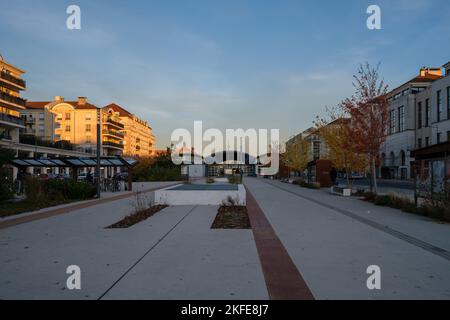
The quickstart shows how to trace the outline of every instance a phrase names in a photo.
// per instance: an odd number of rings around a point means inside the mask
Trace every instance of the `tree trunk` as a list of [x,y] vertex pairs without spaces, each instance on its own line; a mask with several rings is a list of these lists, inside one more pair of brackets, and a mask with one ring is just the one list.
[[374,193],[377,194],[378,192],[376,176],[376,168],[375,157],[372,157],[372,163],[371,161],[372,171],[373,187]]
[[349,171],[350,170],[346,169],[346,175],[347,183],[347,187],[350,188],[350,184]]

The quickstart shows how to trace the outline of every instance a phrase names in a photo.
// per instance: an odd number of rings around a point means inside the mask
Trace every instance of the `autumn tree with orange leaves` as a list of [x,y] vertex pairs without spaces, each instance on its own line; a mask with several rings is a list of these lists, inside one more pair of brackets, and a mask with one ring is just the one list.
[[346,173],[347,187],[351,188],[352,184],[350,179],[352,172],[361,172],[366,170],[368,164],[366,154],[360,152],[354,145],[352,141],[351,120],[340,108],[335,108],[331,109],[327,108],[327,114],[326,118],[317,118],[315,124],[318,134],[325,143],[327,147],[327,159],[332,161],[334,167]]
[[371,191],[377,193],[376,168],[379,157],[380,148],[386,140],[387,132],[386,127],[388,122],[389,106],[386,97],[388,87],[379,76],[379,64],[375,67],[371,67],[368,63],[359,66],[357,73],[354,77],[354,84],[355,92],[351,97],[346,99],[341,103],[340,107],[344,113],[349,115],[350,119],[350,124],[348,127],[348,136],[353,148],[359,153],[366,155],[369,162],[371,181]]

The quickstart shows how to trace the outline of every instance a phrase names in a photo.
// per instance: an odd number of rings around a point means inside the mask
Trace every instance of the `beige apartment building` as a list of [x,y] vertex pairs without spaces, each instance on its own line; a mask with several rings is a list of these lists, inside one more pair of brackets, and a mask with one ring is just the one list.
[[120,118],[113,114],[108,114],[94,105],[88,102],[87,98],[83,97],[79,97],[77,101],[65,101],[61,96],[56,96],[54,101],[32,102],[27,102],[27,109],[21,112],[26,127],[23,133],[32,135],[48,141],[66,141],[71,143],[77,151],[96,154],[97,146],[97,111],[100,110],[101,136],[101,155],[106,156],[114,156],[123,154],[124,125],[120,122]]
[[152,129],[147,122],[134,115],[115,103],[112,103],[102,108],[104,113],[117,116],[120,118],[120,122],[124,125],[124,147],[123,154],[127,156],[138,157],[145,157],[152,156],[155,152],[155,138],[152,133]]
[[24,134],[32,135],[48,141],[66,141],[71,143],[76,151],[96,154],[97,146],[97,111],[100,110],[101,136],[101,156],[119,156],[123,155],[135,157],[145,157],[153,154],[155,146],[155,139],[147,122],[140,119],[123,108],[115,104],[111,104],[103,108],[99,109],[88,101],[86,97],[80,97],[75,101],[67,101],[62,97],[56,96],[54,101],[28,102],[26,109],[21,111],[21,116],[25,123],[25,129],[22,130]]
[[13,142],[19,142],[19,131],[24,128],[24,123],[20,116],[20,111],[24,110],[26,105],[26,100],[20,97],[20,92],[26,89],[26,82],[20,77],[25,73],[22,70],[4,61],[2,56],[0,54],[0,140],[7,140]]

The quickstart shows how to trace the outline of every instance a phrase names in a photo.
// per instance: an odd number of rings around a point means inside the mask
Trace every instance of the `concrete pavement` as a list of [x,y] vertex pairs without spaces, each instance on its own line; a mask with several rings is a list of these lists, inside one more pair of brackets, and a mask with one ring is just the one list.
[[[264,299],[268,297],[251,230],[210,230],[218,207],[168,207],[150,218],[128,229],[103,229],[132,212],[133,198],[113,201],[59,215],[14,226],[0,231],[0,299],[97,299],[101,297],[107,299],[125,298],[148,299],[173,299],[198,298],[207,299]],[[82,275],[82,290],[69,291],[66,287],[66,268],[70,265],[79,265]],[[144,201],[152,197],[146,194]]]
[[[254,220],[257,240],[251,230],[215,230],[209,229],[217,212],[217,206],[184,206],[168,207],[150,218],[128,229],[104,229],[131,212],[137,199],[133,197],[102,202],[89,207],[78,208],[66,213],[13,226],[0,230],[0,299],[259,299],[268,299],[270,290],[273,297],[290,298],[294,288],[300,298],[309,290],[316,299],[450,299],[450,225],[357,200],[331,195],[328,190],[312,190],[265,179],[246,178],[245,183],[254,200],[252,206],[261,209]],[[79,265],[82,273],[82,290],[69,291],[66,287],[68,265]],[[381,290],[368,290],[366,285],[368,265],[378,265],[381,269]],[[142,193],[140,200],[147,204],[152,197],[152,193]],[[291,270],[289,275],[275,270]],[[141,185],[142,189],[148,189],[150,185]]]
[[[347,199],[331,195],[324,191],[311,190],[264,179],[246,179],[245,183],[260,205],[314,295],[316,299],[450,299],[450,261],[408,241],[394,236],[332,208],[345,208],[359,215],[369,215],[370,219],[395,227],[410,235],[426,239],[445,252],[450,243],[450,225],[444,225],[415,216],[409,215],[396,211],[391,219],[391,212],[378,213],[385,209],[353,199]],[[367,275],[366,270],[369,265],[379,265],[382,273],[382,290],[368,290],[366,286]]]

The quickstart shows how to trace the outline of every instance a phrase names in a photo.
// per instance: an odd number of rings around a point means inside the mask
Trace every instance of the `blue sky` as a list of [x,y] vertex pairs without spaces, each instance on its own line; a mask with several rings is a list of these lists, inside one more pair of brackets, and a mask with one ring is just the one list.
[[[450,4],[449,0],[323,1],[216,0],[114,1],[110,0],[68,1],[0,1],[1,53],[7,61],[25,70],[28,89],[23,96],[30,100],[51,100],[56,94],[71,99],[84,95],[100,107],[114,101],[151,123],[160,149],[169,144],[170,134],[176,128],[192,129],[194,120],[203,120],[205,127],[224,128],[279,128],[283,140],[310,126],[315,117],[324,113],[325,106],[333,106],[352,93],[352,76],[360,62],[381,63],[381,74],[392,88],[414,76],[421,66],[440,66],[450,59]],[[80,5],[82,14],[82,30],[71,31],[66,28],[66,7],[71,4]],[[371,31],[366,28],[366,10],[369,4],[378,4],[382,11],[382,30]]]

